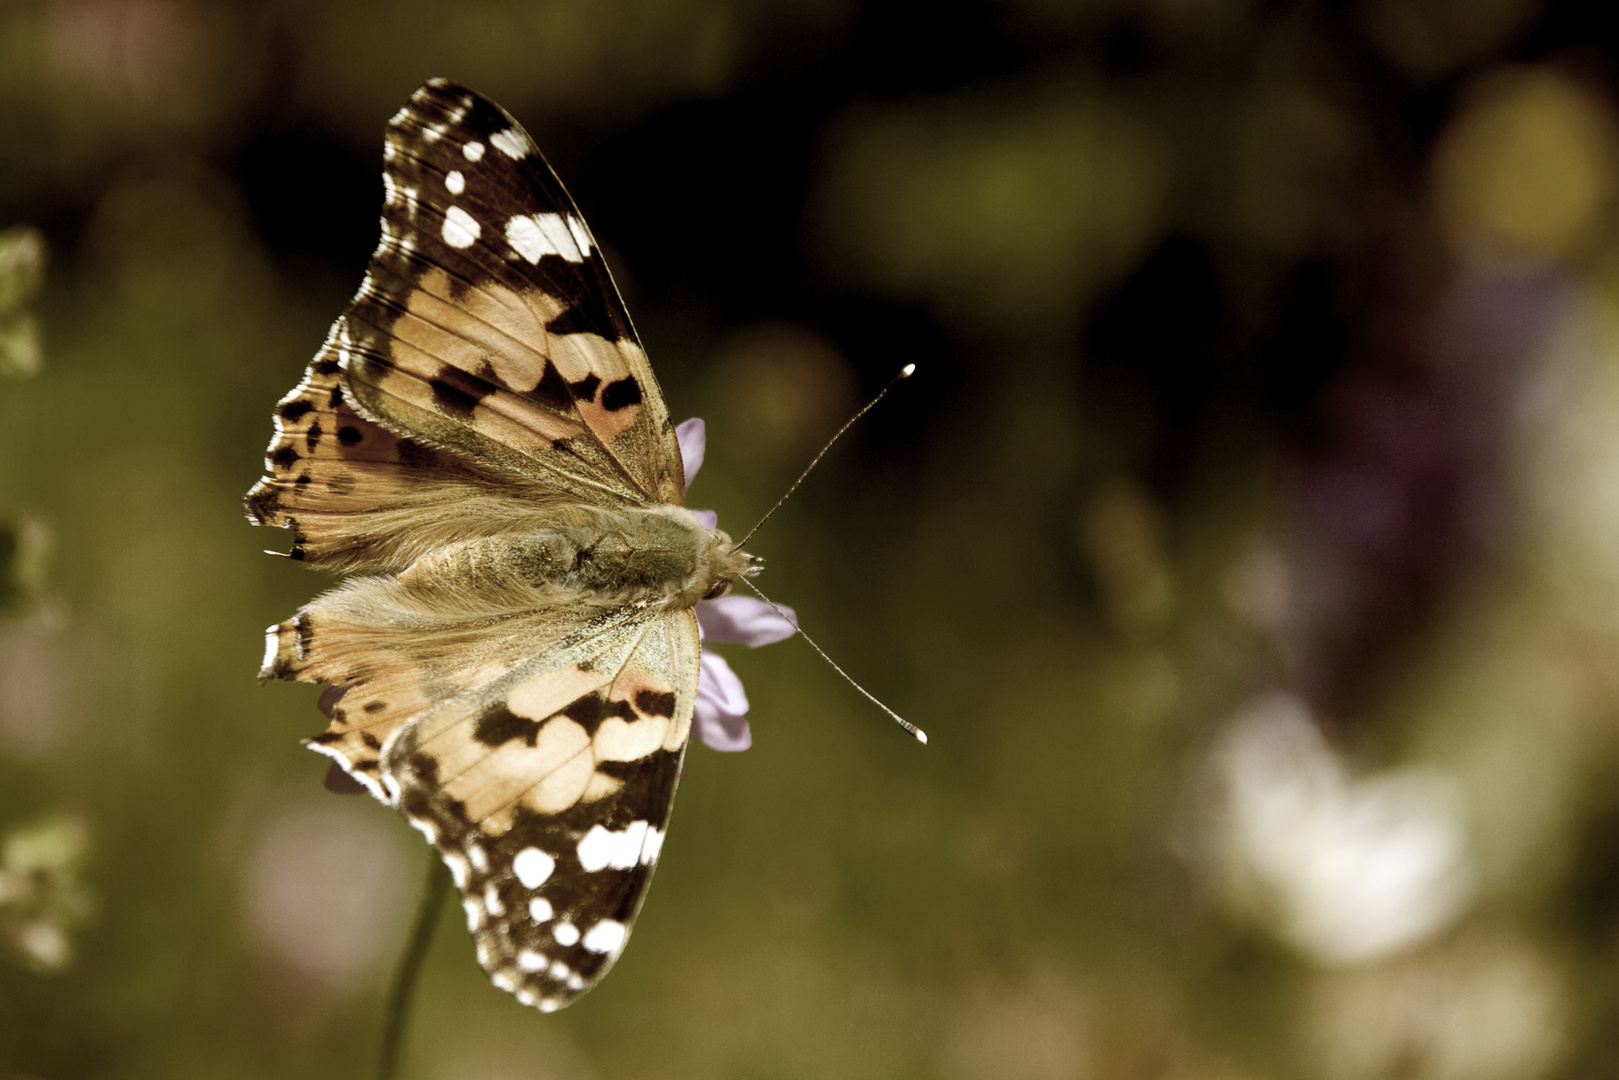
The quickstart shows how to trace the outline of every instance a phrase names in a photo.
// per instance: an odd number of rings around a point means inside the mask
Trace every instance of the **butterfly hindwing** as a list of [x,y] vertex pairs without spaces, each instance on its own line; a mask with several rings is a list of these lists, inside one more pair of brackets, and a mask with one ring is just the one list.
[[337,761],[381,799],[392,801],[379,785],[381,748],[397,729],[444,701],[461,696],[493,681],[613,606],[611,602],[502,574],[486,574],[475,580],[443,571],[444,564],[469,551],[486,557],[494,549],[523,551],[521,544],[497,538],[450,545],[418,561],[405,573],[354,578],[305,606],[293,617],[269,629],[261,681],[280,678],[342,687],[342,696],[328,702],[329,728],[311,741],[313,748]]
[[694,614],[620,608],[484,689],[445,703],[400,733],[383,753],[385,780],[402,812],[437,846],[457,882],[480,961],[498,986],[547,1011],[566,1004],[597,982],[621,952],[661,849],[695,706],[699,642]]

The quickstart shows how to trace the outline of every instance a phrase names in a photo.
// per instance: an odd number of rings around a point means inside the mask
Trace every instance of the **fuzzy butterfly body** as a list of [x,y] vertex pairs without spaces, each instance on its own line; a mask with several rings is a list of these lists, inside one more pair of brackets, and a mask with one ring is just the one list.
[[433,79],[389,123],[385,140],[382,236],[361,286],[296,388],[278,404],[266,475],[246,497],[249,520],[293,531],[292,557],[322,568],[362,572],[269,630],[261,678],[326,683],[330,728],[309,741],[429,838],[454,875],[481,963],[498,986],[549,1012],[593,986],[621,952],[660,851],[691,726],[700,670],[696,604],[756,570],[752,560],[682,507],[685,483],[680,447],[656,381],[588,227],[524,130],[498,106],[461,86]]

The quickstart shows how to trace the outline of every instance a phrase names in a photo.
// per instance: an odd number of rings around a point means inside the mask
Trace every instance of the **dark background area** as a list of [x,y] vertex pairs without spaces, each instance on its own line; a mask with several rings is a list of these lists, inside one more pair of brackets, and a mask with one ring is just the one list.
[[693,750],[660,873],[623,961],[566,1013],[541,1017],[485,983],[457,914],[440,926],[406,1051],[406,1077],[1479,1078],[1598,1078],[1619,1071],[1619,668],[1619,72],[1600,5],[1542,0],[1098,0],[912,5],[829,0],[386,3],[16,0],[0,17],[0,1078],[356,1076],[372,1068],[389,973],[403,944],[426,852],[391,810],[322,790],[325,762],[297,745],[323,726],[310,687],[254,685],[264,626],[288,616],[327,580],[258,552],[288,543],[243,521],[239,499],[259,475],[273,404],[293,383],[354,289],[377,238],[382,125],[425,78],[442,74],[492,96],[523,122],[575,196],[610,260],[676,417],[706,418],[709,458],[689,500],[745,531],[846,416],[907,362],[920,370],[842,443],[751,547],[770,559],[764,584],[858,680],[933,737],[918,748],[798,642],[725,653],[748,685],[755,746],[743,755]]

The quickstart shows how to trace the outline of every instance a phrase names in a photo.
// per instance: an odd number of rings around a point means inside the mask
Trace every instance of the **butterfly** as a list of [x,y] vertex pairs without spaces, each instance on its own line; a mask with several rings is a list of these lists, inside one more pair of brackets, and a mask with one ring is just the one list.
[[698,605],[759,570],[755,560],[686,508],[682,450],[657,383],[590,230],[525,130],[499,106],[462,86],[438,78],[423,85],[386,126],[381,237],[360,287],[294,390],[277,404],[265,475],[245,498],[250,521],[292,530],[291,558],[355,575],[269,630],[260,678],[325,683],[329,728],[308,742],[424,834],[446,863],[459,890],[479,960],[496,985],[546,1012],[564,1006],[595,985],[622,951],[660,853],[692,723],[699,680]]

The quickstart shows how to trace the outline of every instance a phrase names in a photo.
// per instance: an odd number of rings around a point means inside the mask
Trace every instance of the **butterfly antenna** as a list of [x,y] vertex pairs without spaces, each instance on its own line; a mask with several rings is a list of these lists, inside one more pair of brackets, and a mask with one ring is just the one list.
[[[798,635],[816,651],[818,655],[863,696],[885,712],[911,735],[924,745],[928,743],[928,737],[924,731],[903,718],[859,684],[821,649],[784,610],[768,598],[748,578],[741,578],[742,582],[772,608],[775,612],[796,629]],[[909,373],[909,369],[898,377],[902,378]]]
[[882,390],[840,427],[816,455],[786,492],[734,547],[740,550],[759,529],[789,498],[842,435],[885,397],[894,386],[914,373],[916,365],[912,363],[906,365]]

